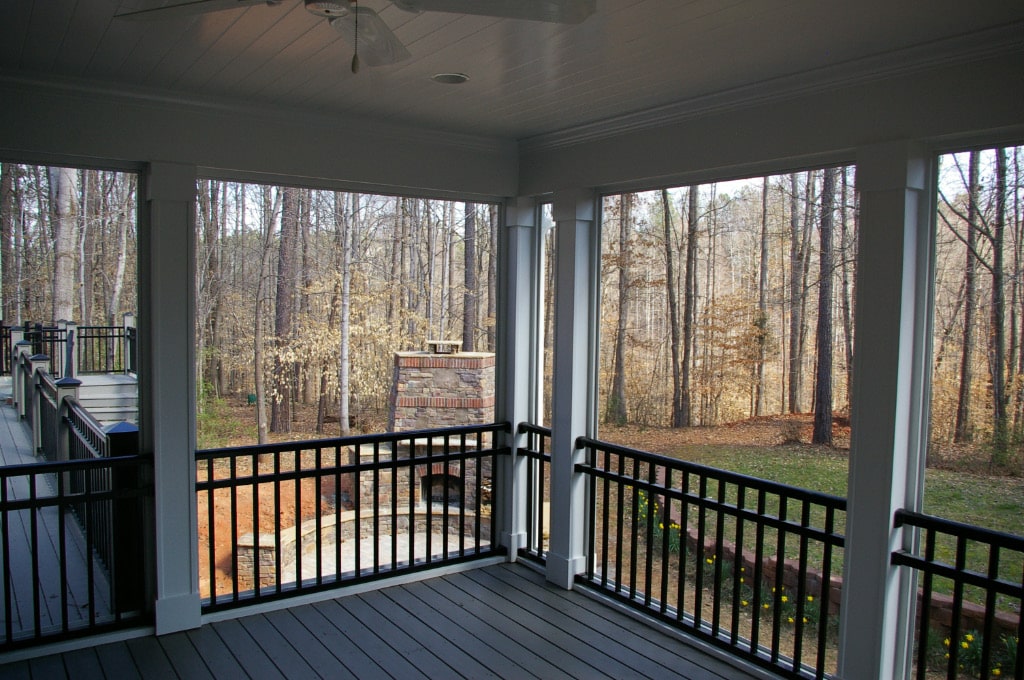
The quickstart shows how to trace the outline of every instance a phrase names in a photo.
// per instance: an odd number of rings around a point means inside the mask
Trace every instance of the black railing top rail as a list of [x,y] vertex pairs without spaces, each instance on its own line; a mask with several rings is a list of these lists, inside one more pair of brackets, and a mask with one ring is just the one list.
[[[718,481],[786,496],[793,499],[814,503],[845,511],[848,502],[845,498],[721,469],[638,450],[623,446],[585,437],[579,437],[576,441],[576,448],[593,448],[617,455],[628,456],[640,461],[674,470],[712,478]],[[576,471],[587,472],[595,471],[593,467],[586,463],[577,463]]]
[[528,433],[537,434],[551,437],[552,431],[550,427],[541,426],[526,422],[520,422],[517,429],[519,433],[524,434]]
[[[399,443],[414,440],[430,440],[446,437],[487,433],[496,431],[511,432],[511,424],[506,422],[478,425],[470,425],[397,432],[350,436],[346,437],[308,440],[197,450],[195,456],[197,460],[228,457],[247,456],[276,453],[361,446],[388,443]],[[417,456],[417,461],[424,457]]]
[[[6,482],[7,479],[20,476],[40,475],[93,470],[132,465],[147,464],[152,462],[151,454],[136,454],[132,455],[78,460],[56,461],[44,461],[12,465],[0,466],[0,480]],[[7,500],[8,507],[20,501]]]
[[903,509],[898,509],[894,514],[894,526],[898,528],[906,525],[935,531],[997,546],[1001,548],[1017,551],[1024,552],[1024,537],[930,515]]
[[107,442],[107,436],[103,426],[77,399],[68,398],[63,401],[68,411],[72,426],[91,436],[81,439],[81,443],[88,446],[92,455],[97,458],[105,457],[107,452],[96,448],[95,442]]
[[[206,479],[197,481],[195,485],[197,490],[228,488],[253,481],[260,482],[269,480],[282,482],[321,478],[326,475],[368,472],[393,469],[397,467],[416,467],[444,462],[450,463],[462,460],[471,460],[491,455],[502,455],[508,453],[508,447],[501,447],[458,450],[454,447],[446,452],[439,446],[430,454],[408,458],[359,462],[355,463],[327,464],[321,463],[314,467],[299,468],[288,470],[276,470],[258,471],[247,474],[237,473],[232,476],[221,479]],[[204,451],[201,458],[197,451],[197,461],[207,461],[228,458],[235,458],[239,455],[249,456],[260,455],[252,451],[244,451],[241,455],[231,450],[223,450],[219,453],[215,451]]]

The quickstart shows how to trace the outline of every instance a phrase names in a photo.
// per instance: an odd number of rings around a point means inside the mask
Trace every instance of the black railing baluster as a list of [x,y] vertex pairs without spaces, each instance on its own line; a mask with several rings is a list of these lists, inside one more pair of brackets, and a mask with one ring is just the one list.
[[[215,492],[211,491],[207,493],[207,509],[208,549],[207,554],[208,564],[207,568],[211,591],[215,602],[216,596],[216,556],[214,548],[217,540],[216,525]],[[207,481],[212,481],[215,477],[215,468],[213,459],[207,461],[206,471]],[[237,532],[231,531],[233,546],[236,542],[235,536]],[[234,505],[232,501],[232,523],[234,524]],[[235,569],[233,573],[237,573],[237,563]]]
[[742,511],[745,507],[746,486],[741,484],[737,486],[734,544],[734,556],[732,570],[733,583],[732,588],[732,608],[730,644],[735,646],[738,642],[740,631],[740,615],[743,600],[742,596],[745,583],[745,570],[743,530],[744,523]]
[[[659,517],[662,534],[660,588],[659,600],[660,604],[659,611],[663,614],[667,611],[669,594],[670,537],[673,531],[672,512],[672,502],[667,495],[662,495],[663,503]],[[672,475],[673,471],[669,468],[662,467],[664,477],[661,486],[666,489],[672,488]]]
[[[380,512],[379,503],[373,503],[373,573],[377,575],[380,571]],[[372,472],[373,482],[373,487],[375,490],[379,488],[380,480],[380,442],[373,442],[372,449],[372,456],[374,467]]]
[[[756,655],[758,650],[761,617],[762,611],[762,601],[764,594],[764,565],[765,557],[764,553],[765,533],[766,524],[758,520],[756,524],[755,535],[754,567],[753,582],[751,636],[749,650],[750,655]],[[758,518],[766,517],[766,499],[767,491],[763,488],[757,490],[757,505],[756,514]]]
[[[238,574],[238,499],[237,486],[232,485],[228,488],[230,501],[231,553],[232,574]],[[215,602],[217,589],[216,585],[215,556],[211,551],[210,564],[210,590],[211,600]],[[230,457],[230,477],[233,479],[237,477],[237,457]],[[232,599],[237,600],[239,589],[237,578],[231,578]],[[211,527],[209,532],[211,548],[216,545],[213,536],[214,517],[212,515],[209,521]],[[207,491],[208,499],[208,505],[213,506],[214,490]],[[214,460],[209,458],[209,465],[215,470]]]

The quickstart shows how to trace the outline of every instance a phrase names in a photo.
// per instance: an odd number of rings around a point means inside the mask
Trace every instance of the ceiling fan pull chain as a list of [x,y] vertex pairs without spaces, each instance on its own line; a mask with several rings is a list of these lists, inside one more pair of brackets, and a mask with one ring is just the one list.
[[353,1],[352,6],[352,10],[354,14],[355,25],[354,42],[354,52],[351,64],[351,70],[353,74],[358,73],[360,66],[358,54],[358,39],[359,17],[359,13],[357,3]]

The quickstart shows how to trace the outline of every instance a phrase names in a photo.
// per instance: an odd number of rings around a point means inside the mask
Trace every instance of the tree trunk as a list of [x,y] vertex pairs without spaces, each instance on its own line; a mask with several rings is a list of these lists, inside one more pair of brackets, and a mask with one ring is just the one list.
[[488,212],[489,220],[489,245],[487,276],[487,318],[486,322],[487,338],[487,351],[496,352],[496,321],[498,292],[497,287],[497,262],[499,247],[499,227],[498,206],[491,204]]
[[342,245],[341,280],[340,335],[339,360],[339,423],[342,436],[348,436],[350,432],[350,372],[351,368],[350,345],[351,319],[351,277],[352,257],[360,207],[358,194],[351,194],[352,209],[342,216],[340,240]]
[[52,213],[51,226],[53,231],[54,257],[52,309],[52,320],[74,320],[75,250],[75,239],[77,206],[76,199],[78,180],[76,171],[69,168],[48,168],[51,197],[50,203]]
[[266,391],[264,381],[264,337],[262,313],[263,299],[266,293],[266,281],[269,276],[272,257],[273,221],[278,207],[271,204],[271,187],[262,187],[261,263],[257,280],[255,306],[253,342],[254,346],[254,387],[256,398],[256,407],[258,444],[268,443],[268,428],[266,408]]
[[0,273],[0,299],[2,303],[0,314],[5,325],[13,325],[17,316],[16,297],[16,290],[18,283],[15,277],[15,252],[14,245],[16,229],[16,221],[15,216],[20,214],[20,186],[16,176],[20,174],[18,165],[7,162],[0,164]]
[[804,268],[800,221],[798,216],[799,186],[797,173],[791,173],[789,177],[790,183],[790,280],[789,303],[790,316],[788,369],[789,379],[788,408],[790,415],[802,412],[800,397],[802,385],[800,342],[802,323],[802,307]]
[[964,271],[964,319],[957,408],[953,438],[956,443],[969,442],[972,438],[972,430],[970,422],[971,406],[971,384],[973,380],[974,315],[976,302],[976,269],[978,202],[979,181],[978,152],[974,151],[969,155],[966,259]]
[[[852,251],[855,244],[855,238],[852,244],[848,242],[847,202],[849,189],[847,168],[841,168],[841,174],[840,235],[840,242],[841,296],[845,365],[846,393],[846,409],[848,414],[850,409],[850,396],[852,385],[853,340],[853,305],[854,293],[851,288],[851,275],[850,270],[855,260],[855,255]],[[855,283],[856,277],[854,272],[853,280]]]
[[464,240],[464,289],[463,296],[464,302],[463,309],[462,346],[463,351],[475,352],[475,335],[478,307],[476,271],[476,205],[472,203],[465,203]]
[[628,420],[625,384],[625,349],[628,312],[630,267],[629,238],[633,195],[623,193],[620,197],[620,218],[618,264],[618,315],[615,339],[611,389],[609,393],[605,421],[610,424],[624,425]]
[[1001,148],[996,150],[996,169],[995,188],[996,212],[992,230],[992,248],[993,252],[991,325],[992,329],[991,362],[991,372],[993,403],[993,449],[991,462],[996,466],[1006,463],[1009,441],[1009,433],[1007,412],[1008,394],[1006,387],[1005,284],[1004,259],[1006,208],[1006,177],[1007,173],[1005,153]]
[[663,214],[664,249],[666,266],[666,289],[669,311],[670,346],[672,381],[672,400],[671,423],[672,427],[682,427],[684,420],[682,406],[682,387],[680,365],[680,347],[681,341],[678,314],[679,314],[677,297],[676,280],[674,265],[674,244],[671,214],[671,206],[667,189],[663,189],[661,193]]
[[765,391],[764,387],[766,354],[768,337],[768,322],[767,297],[769,253],[768,228],[768,197],[769,185],[768,178],[764,177],[762,187],[762,201],[760,247],[759,277],[758,286],[758,311],[754,321],[758,356],[757,357],[755,371],[755,393],[754,416],[762,416],[765,411]]
[[292,377],[291,364],[281,359],[292,339],[293,312],[296,293],[296,248],[298,232],[298,189],[286,186],[282,190],[282,206],[275,306],[274,373],[275,378],[274,397],[271,402],[271,420],[270,431],[275,432],[290,432],[292,416]]
[[824,171],[822,191],[820,227],[820,250],[818,313],[816,339],[816,365],[815,402],[812,443],[817,444],[832,445],[832,280],[833,274],[832,249],[833,216],[835,185],[835,168],[829,168]]
[[692,423],[692,398],[690,385],[697,285],[697,268],[696,264],[698,229],[698,204],[699,194],[697,186],[691,185],[688,190],[687,229],[686,255],[684,273],[684,288],[682,334],[682,344],[683,352],[681,364],[681,414],[680,427],[689,427]]

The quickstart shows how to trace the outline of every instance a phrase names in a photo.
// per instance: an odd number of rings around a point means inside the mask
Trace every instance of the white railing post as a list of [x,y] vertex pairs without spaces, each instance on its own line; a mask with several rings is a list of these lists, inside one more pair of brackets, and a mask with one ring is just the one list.
[[57,393],[56,398],[57,410],[55,439],[57,443],[57,451],[54,459],[59,461],[70,460],[70,440],[68,435],[67,426],[62,416],[65,406],[65,401],[69,399],[78,400],[81,381],[75,378],[65,377],[56,382]]
[[31,342],[25,339],[22,332],[22,338],[12,346],[12,395],[20,419],[25,417],[25,397],[27,393],[26,384],[28,378],[23,358],[31,355]]
[[77,347],[79,340],[77,331],[78,327],[77,323],[73,321],[67,321],[63,323],[66,341],[64,346],[63,367],[63,377],[75,378],[80,374],[79,360],[79,353]]
[[134,367],[133,354],[133,350],[129,341],[130,329],[134,330],[137,329],[135,312],[126,312],[123,316],[122,327],[123,331],[122,348],[122,365],[126,374],[132,372]]
[[29,357],[30,375],[30,394],[26,396],[26,404],[28,399],[32,399],[31,418],[31,426],[33,437],[33,453],[39,453],[42,447],[41,399],[39,385],[43,378],[41,373],[49,371],[50,357],[44,354],[36,354]]

